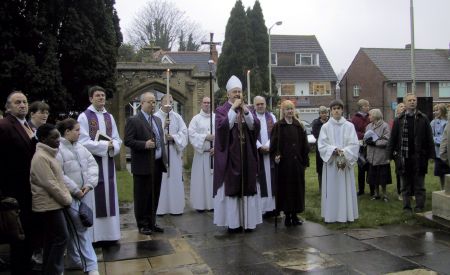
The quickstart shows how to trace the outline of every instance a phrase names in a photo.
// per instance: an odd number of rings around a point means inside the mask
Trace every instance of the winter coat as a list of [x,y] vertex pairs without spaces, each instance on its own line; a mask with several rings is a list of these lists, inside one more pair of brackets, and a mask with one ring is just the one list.
[[77,142],[73,143],[61,137],[61,142],[57,159],[60,163],[63,169],[64,175],[64,181],[71,194],[76,195],[84,185],[92,189],[96,187],[98,183],[98,178],[99,170],[97,162],[93,156],[84,146]]
[[369,123],[366,128],[366,132],[370,130],[374,131],[378,135],[378,140],[375,141],[375,145],[367,145],[366,158],[369,163],[374,166],[381,165],[385,165],[390,163],[390,159],[388,157],[386,153],[386,147],[388,143],[390,136],[391,131],[389,126],[385,121],[379,120],[381,121]]
[[36,212],[42,212],[60,209],[71,204],[72,198],[69,191],[64,183],[64,178],[60,163],[55,159],[59,149],[52,148],[44,144],[39,142],[36,147],[36,151],[33,157],[31,164],[30,178],[32,195],[32,209]]
[[352,123],[354,124],[355,128],[358,138],[358,140],[362,140],[364,136],[365,131],[368,124],[370,123],[368,114],[365,114],[365,115],[359,112],[358,112],[354,114],[351,120]]
[[414,158],[415,167],[404,167],[405,165],[400,156],[401,152],[402,136],[404,123],[406,112],[401,113],[398,117],[395,118],[387,148],[387,156],[391,159],[396,160],[397,170],[400,174],[404,174],[406,172],[414,172],[409,169],[417,169],[417,174],[424,175],[428,172],[428,161],[430,158],[434,158],[435,154],[434,144],[432,132],[429,120],[428,119],[425,114],[417,110],[415,114],[414,137],[415,154],[409,158]]

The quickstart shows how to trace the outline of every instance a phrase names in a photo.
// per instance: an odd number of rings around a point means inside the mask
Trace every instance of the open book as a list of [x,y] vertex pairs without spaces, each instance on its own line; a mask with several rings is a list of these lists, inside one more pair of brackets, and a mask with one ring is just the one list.
[[94,140],[96,141],[100,141],[104,140],[106,141],[110,141],[113,139],[107,135],[102,133],[99,131],[97,131],[96,135]]

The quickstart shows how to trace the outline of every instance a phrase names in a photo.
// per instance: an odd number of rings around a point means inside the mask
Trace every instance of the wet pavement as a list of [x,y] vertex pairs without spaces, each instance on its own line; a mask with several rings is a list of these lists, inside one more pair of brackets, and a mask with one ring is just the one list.
[[[225,228],[213,226],[213,212],[198,213],[187,206],[184,214],[180,216],[166,215],[158,218],[158,223],[165,229],[165,233],[155,233],[149,236],[139,234],[135,225],[132,204],[121,206],[122,238],[117,244],[97,249],[100,273],[110,275],[121,274],[450,274],[450,233],[440,229],[415,225],[393,225],[370,229],[356,229],[335,231],[328,229],[323,225],[306,221],[302,226],[286,228],[280,218],[276,229],[273,218],[266,220],[251,233],[229,234]],[[84,274],[79,271],[66,270],[65,274]],[[0,249],[0,254],[5,254],[7,250],[4,245]]]

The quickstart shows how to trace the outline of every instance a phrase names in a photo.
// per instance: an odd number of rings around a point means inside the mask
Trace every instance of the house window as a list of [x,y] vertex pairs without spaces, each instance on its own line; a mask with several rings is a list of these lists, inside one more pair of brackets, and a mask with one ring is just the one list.
[[295,96],[295,83],[282,83],[281,86],[281,96]]
[[450,82],[440,82],[439,85],[439,97],[450,97]]
[[406,95],[407,91],[407,83],[405,82],[398,82],[397,85],[397,98],[402,98]]
[[310,82],[309,88],[310,92],[310,95],[319,96],[324,96],[331,95],[331,83],[329,82]]
[[318,66],[319,62],[319,54],[310,54],[300,53],[296,53],[295,56],[295,65],[298,66]]
[[360,95],[361,87],[357,84],[353,86],[353,97],[359,97]]
[[277,53],[271,53],[271,65],[277,65]]

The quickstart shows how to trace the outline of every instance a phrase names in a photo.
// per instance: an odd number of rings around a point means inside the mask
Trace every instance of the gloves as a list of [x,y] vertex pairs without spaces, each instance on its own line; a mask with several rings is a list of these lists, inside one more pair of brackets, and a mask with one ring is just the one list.
[[376,145],[375,141],[373,141],[372,137],[369,138],[365,140],[366,145],[371,146],[375,146]]

